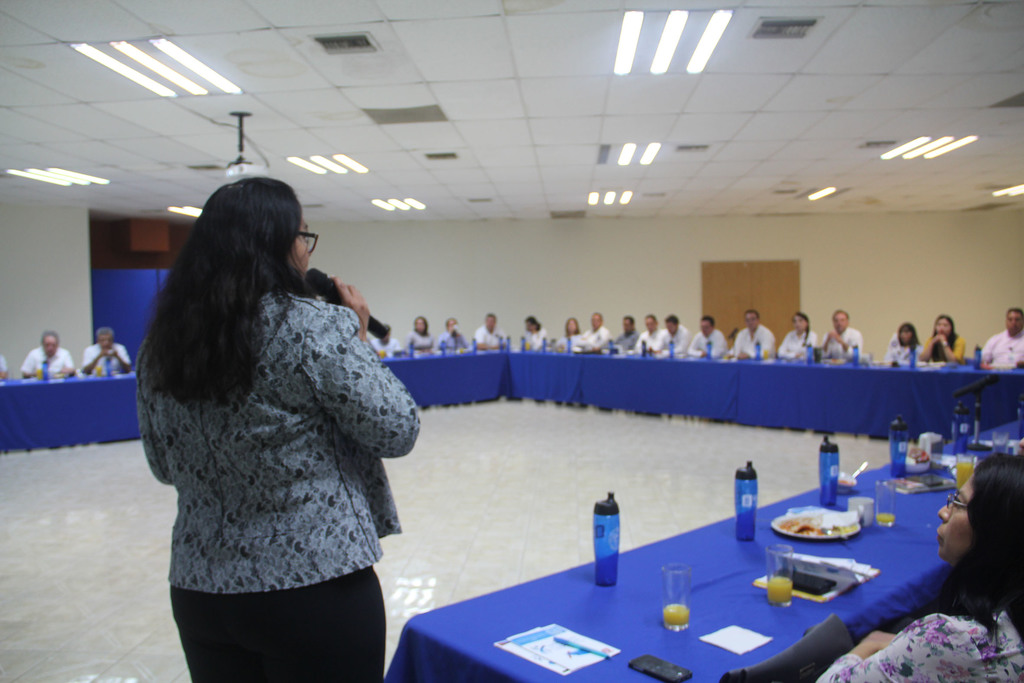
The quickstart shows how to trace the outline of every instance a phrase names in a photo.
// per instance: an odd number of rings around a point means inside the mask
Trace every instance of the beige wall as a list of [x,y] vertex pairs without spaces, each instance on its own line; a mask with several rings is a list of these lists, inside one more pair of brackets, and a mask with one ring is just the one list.
[[[848,309],[852,325],[864,332],[866,349],[880,358],[899,323],[910,320],[924,339],[938,313],[951,314],[970,348],[1002,329],[1006,307],[1024,305],[1024,212],[983,213],[979,212],[907,214],[614,220],[500,221],[448,224],[316,224],[322,238],[311,264],[361,286],[375,314],[404,337],[416,315],[425,315],[437,333],[448,315],[458,316],[463,330],[475,330],[488,310],[497,313],[500,325],[518,341],[525,315],[537,315],[552,336],[561,332],[566,317],[575,316],[584,324],[594,310],[603,312],[609,328],[618,335],[623,315],[675,314],[693,331],[701,315],[700,266],[702,261],[799,259],[801,263],[801,305],[819,334],[828,328],[834,308]],[[727,333],[743,321],[718,321]],[[779,342],[788,330],[775,330]]]
[[[619,333],[621,315],[676,314],[693,331],[701,314],[700,267],[701,261],[799,259],[801,263],[801,302],[819,333],[827,328],[832,311],[841,306],[850,312],[852,325],[865,333],[866,349],[880,357],[898,324],[909,319],[925,337],[937,313],[949,313],[971,348],[1002,328],[1006,307],[1024,305],[1024,212],[960,213],[612,220],[488,221],[469,223],[313,224],[322,237],[310,265],[350,280],[363,290],[376,317],[391,324],[402,339],[416,315],[425,314],[437,334],[447,316],[458,316],[464,330],[474,331],[487,311],[495,312],[506,332],[519,339],[525,315],[537,315],[552,336],[560,334],[566,316],[576,316],[584,324],[594,310],[603,311],[610,330]],[[44,327],[55,326],[78,363],[82,348],[89,343],[91,318],[87,216],[84,209],[0,206],[0,228],[4,237],[0,254],[0,352],[18,366]],[[722,320],[718,325],[728,331],[741,322]],[[779,341],[787,330],[775,330]]]
[[26,354],[40,343],[40,335],[44,329],[53,329],[60,334],[62,346],[70,351],[77,367],[83,350],[91,341],[91,290],[88,233],[88,211],[84,208],[11,206],[0,204],[0,338],[0,354],[5,356],[12,376],[17,376]]

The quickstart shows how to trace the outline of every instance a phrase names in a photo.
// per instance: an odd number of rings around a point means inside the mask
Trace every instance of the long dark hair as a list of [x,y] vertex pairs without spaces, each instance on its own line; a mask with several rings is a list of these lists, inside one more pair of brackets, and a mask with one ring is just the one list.
[[800,311],[794,312],[794,317],[798,317],[804,320],[807,324],[807,329],[804,335],[804,344],[805,346],[809,345],[809,342],[811,330],[809,321],[809,317],[804,313]]
[[910,343],[906,346],[912,350],[916,349],[920,345],[915,326],[909,322],[905,322],[899,327],[897,335],[897,341],[900,347],[904,346],[902,339],[902,333],[905,331],[909,331],[911,335]]
[[172,269],[160,295],[145,345],[146,362],[142,371],[155,390],[165,392],[180,401],[211,399],[226,403],[230,391],[249,391],[260,341],[256,324],[261,298],[269,292],[308,294],[303,277],[290,261],[302,219],[301,207],[292,187],[275,179],[255,177],[242,179],[217,189],[208,199]]
[[[932,335],[934,338],[936,326],[939,320],[945,319],[950,325],[950,332],[947,341],[952,351],[955,347],[955,343],[958,337],[955,331],[955,324],[950,316],[943,314],[936,317]],[[931,360],[938,362],[944,362],[946,358],[941,345],[933,345]]]
[[1024,572],[1024,514],[1024,457],[995,454],[978,463],[973,476],[973,495],[966,510],[973,535],[972,546],[955,566],[944,584],[939,604],[945,613],[969,616],[991,630],[995,623],[994,615],[1006,611],[1018,632],[1024,632]]

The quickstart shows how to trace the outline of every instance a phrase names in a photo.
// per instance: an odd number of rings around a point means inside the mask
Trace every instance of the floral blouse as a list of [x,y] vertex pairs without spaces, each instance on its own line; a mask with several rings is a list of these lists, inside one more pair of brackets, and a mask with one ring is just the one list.
[[818,679],[818,683],[881,683],[889,681],[910,681],[914,683],[951,683],[967,681],[1024,682],[1024,644],[1007,614],[1001,613],[992,632],[970,618],[933,614],[914,622],[896,636],[889,646],[866,659],[850,654],[841,657]]

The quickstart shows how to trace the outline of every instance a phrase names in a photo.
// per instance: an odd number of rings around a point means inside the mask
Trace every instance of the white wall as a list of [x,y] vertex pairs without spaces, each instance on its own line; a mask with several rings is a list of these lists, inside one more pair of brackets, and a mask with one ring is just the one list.
[[[612,220],[485,221],[469,223],[315,223],[310,228],[322,235],[311,265],[351,281],[364,292],[375,315],[404,337],[416,315],[426,315],[435,334],[449,315],[458,317],[464,330],[474,330],[488,311],[497,313],[500,325],[518,340],[524,316],[535,314],[553,335],[559,333],[566,317],[575,316],[584,324],[594,310],[602,311],[611,330],[618,334],[622,314],[675,313],[693,331],[701,314],[700,265],[702,261],[799,259],[801,263],[801,304],[818,332],[827,329],[832,311],[839,306],[850,311],[852,324],[865,334],[867,350],[880,356],[897,325],[909,319],[925,337],[938,313],[951,314],[970,348],[1002,329],[1006,307],[1024,305],[1024,212],[957,213]],[[79,363],[81,351],[91,340],[91,314],[87,215],[84,209],[0,205],[0,289],[0,350],[16,368],[44,328],[54,327]],[[719,327],[730,329],[741,321],[719,321]]]
[[41,333],[47,328],[59,332],[62,347],[69,349],[78,367],[83,349],[91,343],[91,294],[88,213],[85,208],[15,206],[0,204],[0,338],[0,354],[5,355],[12,377],[20,376],[19,369],[28,351],[39,345]]

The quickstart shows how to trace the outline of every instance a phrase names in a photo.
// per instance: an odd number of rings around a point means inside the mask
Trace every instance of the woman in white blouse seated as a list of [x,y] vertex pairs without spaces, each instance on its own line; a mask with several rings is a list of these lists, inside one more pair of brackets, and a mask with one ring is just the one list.
[[910,356],[920,353],[921,349],[916,330],[913,324],[906,322],[900,326],[898,331],[891,339],[883,361],[896,365],[906,365],[910,363]]
[[415,353],[432,353],[435,345],[433,336],[429,334],[427,320],[422,316],[418,316],[414,322],[414,330],[407,335],[406,342],[406,351],[411,346]]
[[577,319],[570,317],[565,324],[565,336],[557,341],[556,348],[560,352],[564,352],[568,349],[577,347],[580,343],[581,335]]
[[841,657],[818,679],[818,683],[875,683],[893,681],[1021,681],[1024,666],[1024,556],[1024,457],[996,454],[978,463],[973,475],[961,489],[952,494],[937,514],[942,522],[937,531],[938,556],[953,567],[942,588],[938,601],[940,612],[918,619],[896,634],[874,631],[849,653]]
[[794,330],[787,334],[778,350],[777,357],[784,360],[802,360],[806,358],[806,346],[817,347],[817,334],[810,331],[808,315],[799,311],[794,314],[793,320]]
[[527,351],[541,351],[544,347],[544,341],[548,336],[546,331],[534,316],[528,316],[525,320],[525,327],[526,333],[524,337]]

